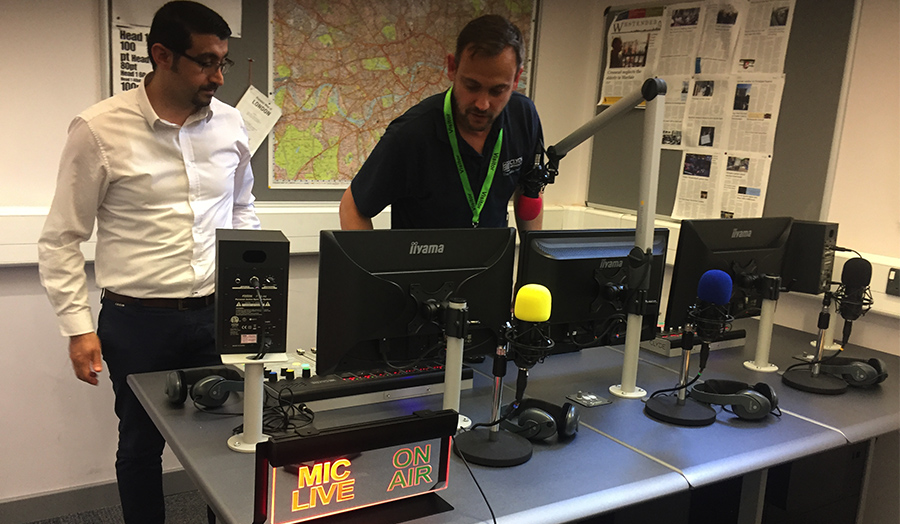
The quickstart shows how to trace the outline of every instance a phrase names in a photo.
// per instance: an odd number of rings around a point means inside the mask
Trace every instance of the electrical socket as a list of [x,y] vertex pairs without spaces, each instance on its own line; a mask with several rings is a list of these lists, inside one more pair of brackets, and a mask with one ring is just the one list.
[[896,268],[891,268],[888,273],[888,277],[886,289],[886,294],[897,296],[900,296],[900,269]]

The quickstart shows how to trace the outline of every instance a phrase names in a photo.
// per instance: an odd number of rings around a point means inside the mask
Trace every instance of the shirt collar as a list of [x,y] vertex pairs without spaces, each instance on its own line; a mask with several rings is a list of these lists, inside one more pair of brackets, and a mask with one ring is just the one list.
[[[436,108],[440,118],[436,122],[436,134],[441,142],[449,144],[449,139],[444,121],[443,102],[446,91],[444,91],[439,97],[441,104]],[[493,144],[501,128],[507,123],[508,117],[507,109],[509,105],[508,102],[493,123],[489,134],[485,143],[489,143]],[[459,135],[458,126],[457,133]]]
[[[160,118],[153,108],[147,95],[146,84],[154,74],[152,72],[145,77],[143,81],[139,83],[137,90],[138,104],[141,112],[150,127],[153,128],[156,123],[171,126],[172,124]],[[212,101],[209,106],[203,107],[188,117],[184,124],[186,125],[201,120],[210,121],[213,115],[213,111],[212,107],[216,100]]]

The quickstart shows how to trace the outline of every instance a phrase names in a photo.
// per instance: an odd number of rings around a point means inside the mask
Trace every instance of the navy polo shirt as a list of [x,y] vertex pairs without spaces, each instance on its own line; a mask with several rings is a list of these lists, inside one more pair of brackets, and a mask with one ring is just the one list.
[[[396,229],[446,228],[472,228],[472,214],[458,173],[444,122],[443,105],[446,92],[425,99],[392,122],[352,182],[351,189],[357,207],[362,215],[373,218],[388,205],[392,206],[391,228]],[[457,132],[460,151],[476,200],[486,177],[492,152],[501,128],[504,130],[499,163],[487,199],[480,216],[479,227],[508,227],[507,205],[516,188],[520,176],[532,168],[536,154],[541,153],[542,129],[533,101],[515,91],[507,105],[495,121],[484,145],[483,154],[475,151]]]

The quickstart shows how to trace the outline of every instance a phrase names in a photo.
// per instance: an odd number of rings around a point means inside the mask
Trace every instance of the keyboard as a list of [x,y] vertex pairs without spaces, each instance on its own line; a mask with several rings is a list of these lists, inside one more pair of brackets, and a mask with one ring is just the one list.
[[[425,362],[410,370],[378,369],[365,372],[348,372],[322,376],[298,377],[290,379],[267,380],[267,386],[277,395],[294,403],[305,403],[315,411],[321,411],[441,393],[443,392],[444,372],[443,362]],[[463,365],[461,390],[472,388],[473,370],[469,367]]]

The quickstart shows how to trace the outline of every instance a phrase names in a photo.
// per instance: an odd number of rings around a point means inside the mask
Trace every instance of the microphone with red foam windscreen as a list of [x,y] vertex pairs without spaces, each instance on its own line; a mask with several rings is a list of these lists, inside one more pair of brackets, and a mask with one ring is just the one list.
[[519,181],[522,188],[522,193],[518,196],[515,208],[517,217],[521,220],[526,221],[534,220],[540,213],[542,209],[542,193],[543,189],[547,184],[549,179],[541,162],[541,154],[537,154],[532,169],[522,176]]

